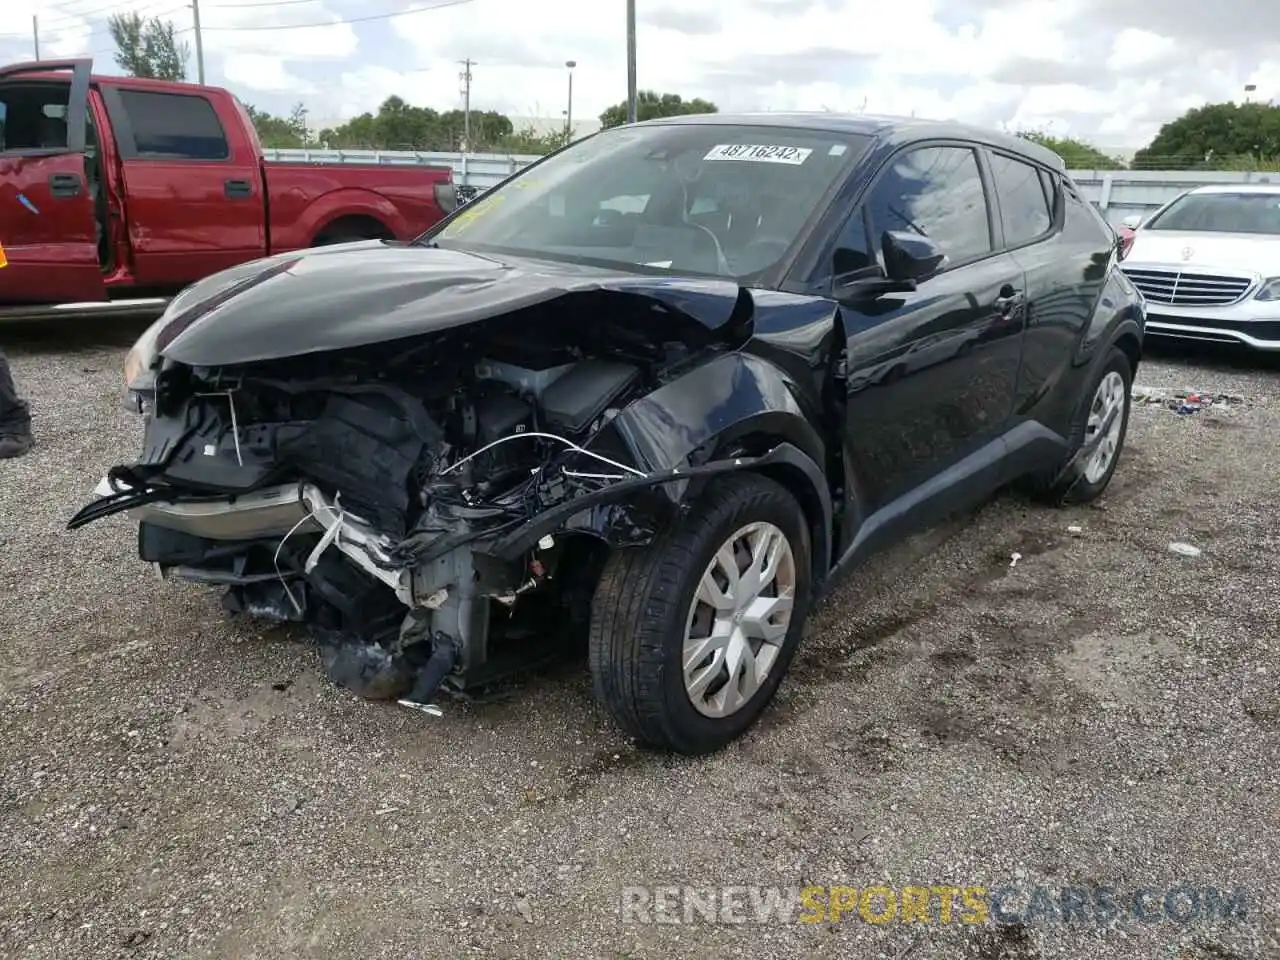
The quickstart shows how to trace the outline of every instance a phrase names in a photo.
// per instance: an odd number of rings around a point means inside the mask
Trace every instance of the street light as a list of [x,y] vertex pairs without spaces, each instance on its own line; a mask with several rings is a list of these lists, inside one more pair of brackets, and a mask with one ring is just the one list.
[[1247,104],[1249,101],[1249,94],[1257,90],[1256,84],[1248,84],[1243,88],[1246,94],[1245,101]]
[[573,86],[573,70],[576,66],[576,61],[572,60],[566,60],[565,65],[568,71],[568,92],[565,133],[566,145],[572,137],[572,108]]

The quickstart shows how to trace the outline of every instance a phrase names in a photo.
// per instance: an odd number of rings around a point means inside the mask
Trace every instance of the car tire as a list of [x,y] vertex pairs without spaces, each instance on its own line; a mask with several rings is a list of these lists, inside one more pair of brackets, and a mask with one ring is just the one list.
[[[1124,446],[1132,403],[1132,368],[1128,357],[1119,348],[1112,348],[1103,364],[1091,380],[1081,400],[1071,425],[1070,454],[1051,469],[1030,478],[1030,490],[1037,498],[1055,505],[1080,505],[1094,501],[1105,491],[1116,469]],[[1104,462],[1095,462],[1096,453],[1086,457],[1080,468],[1063,475],[1063,470],[1092,436],[1091,431],[1099,418],[1099,408],[1118,403],[1121,411],[1108,439],[1104,444],[1109,453]]]
[[[715,752],[749,729],[772,699],[800,640],[811,599],[811,539],[805,515],[794,497],[781,484],[758,474],[742,473],[713,480],[679,529],[666,530],[649,546],[616,550],[607,561],[593,599],[589,639],[590,663],[596,697],[619,726],[645,746],[691,755]],[[756,558],[777,550],[763,589],[753,594],[750,573],[756,566],[740,567],[753,546]],[[737,592],[738,607],[725,575],[728,561],[748,576]],[[701,643],[705,657],[685,671],[686,651]],[[790,592],[789,613],[766,601]],[[734,684],[728,682],[729,664],[735,667]],[[706,602],[714,593],[719,609]]]

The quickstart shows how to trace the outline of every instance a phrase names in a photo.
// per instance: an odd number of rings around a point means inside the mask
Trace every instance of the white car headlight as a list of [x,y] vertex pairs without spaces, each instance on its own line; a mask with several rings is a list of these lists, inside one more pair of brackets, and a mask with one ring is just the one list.
[[1255,300],[1270,301],[1280,300],[1280,277],[1275,277],[1264,280],[1259,290],[1255,296]]

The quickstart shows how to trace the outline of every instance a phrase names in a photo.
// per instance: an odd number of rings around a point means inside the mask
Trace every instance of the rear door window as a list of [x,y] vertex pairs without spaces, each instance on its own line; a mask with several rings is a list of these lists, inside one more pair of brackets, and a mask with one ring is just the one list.
[[205,97],[196,95],[161,93],[120,88],[118,92],[119,102],[126,115],[133,144],[133,156],[146,158],[180,160],[216,161],[228,159],[230,155],[228,139],[214,108]]
[[1017,247],[1033,241],[1049,233],[1053,222],[1052,212],[1038,167],[1006,155],[993,152],[990,156],[992,177],[998,197],[1005,242],[1006,247]]

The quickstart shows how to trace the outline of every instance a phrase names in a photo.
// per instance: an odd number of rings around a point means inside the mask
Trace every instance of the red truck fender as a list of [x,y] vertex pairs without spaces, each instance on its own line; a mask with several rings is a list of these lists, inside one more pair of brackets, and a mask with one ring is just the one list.
[[293,223],[280,228],[273,228],[273,249],[278,250],[315,246],[318,240],[334,241],[340,236],[344,239],[373,239],[387,236],[402,240],[409,239],[412,232],[405,218],[391,201],[376,192],[357,188],[342,188],[322,195],[307,206]]

